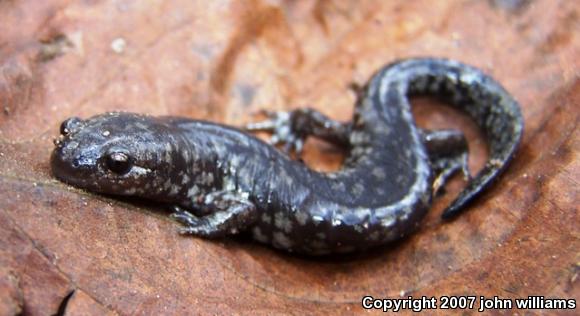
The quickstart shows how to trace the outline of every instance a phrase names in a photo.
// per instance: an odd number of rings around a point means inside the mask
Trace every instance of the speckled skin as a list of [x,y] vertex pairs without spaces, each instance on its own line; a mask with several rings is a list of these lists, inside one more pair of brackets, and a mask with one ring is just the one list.
[[410,59],[391,64],[378,71],[360,92],[352,122],[344,123],[336,122],[313,110],[301,109],[286,113],[271,113],[268,121],[251,125],[249,129],[264,129],[274,132],[273,140],[299,152],[305,137],[314,136],[347,148],[347,156],[343,166],[338,172],[320,173],[291,158],[287,154],[241,130],[213,123],[173,117],[155,117],[126,113],[108,113],[85,120],[72,118],[64,122],[52,158],[53,173],[60,180],[88,190],[119,195],[134,195],[175,205],[173,217],[185,225],[183,232],[206,237],[217,237],[249,230],[255,239],[281,249],[314,255],[357,251],[398,239],[414,231],[430,206],[434,191],[442,187],[448,176],[461,169],[468,176],[466,164],[467,145],[462,134],[456,131],[425,131],[416,127],[410,109],[408,95],[427,94],[443,98],[469,115],[484,132],[489,143],[490,155],[488,162],[446,210],[442,216],[450,217],[458,213],[497,177],[514,155],[522,135],[523,121],[518,104],[498,83],[475,68],[453,61],[438,59]]

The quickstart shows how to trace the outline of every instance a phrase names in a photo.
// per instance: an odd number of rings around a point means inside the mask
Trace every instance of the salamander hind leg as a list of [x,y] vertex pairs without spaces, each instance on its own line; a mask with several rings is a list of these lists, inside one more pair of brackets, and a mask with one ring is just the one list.
[[436,194],[443,192],[444,186],[448,179],[458,171],[462,172],[466,180],[470,180],[471,176],[467,165],[468,159],[468,144],[463,133],[457,130],[438,130],[434,131],[426,130],[422,130],[423,142],[426,146],[432,168],[434,172],[435,176],[433,183],[433,192]]
[[205,201],[206,205],[214,209],[214,212],[204,216],[196,216],[185,210],[174,205],[171,216],[185,226],[185,227],[179,231],[183,234],[191,234],[203,237],[212,238],[222,237],[229,234],[234,234],[243,231],[257,220],[257,211],[254,205],[239,193],[226,191],[218,191],[206,196]]
[[268,118],[264,121],[249,124],[244,128],[249,131],[265,131],[273,134],[269,142],[274,145],[283,144],[283,149],[288,153],[294,151],[298,156],[301,152],[305,141],[308,136],[313,136],[324,140],[336,145],[344,147],[349,145],[349,136],[351,128],[350,124],[336,121],[315,110],[308,108],[302,108],[287,112],[272,112],[266,110],[262,111]]

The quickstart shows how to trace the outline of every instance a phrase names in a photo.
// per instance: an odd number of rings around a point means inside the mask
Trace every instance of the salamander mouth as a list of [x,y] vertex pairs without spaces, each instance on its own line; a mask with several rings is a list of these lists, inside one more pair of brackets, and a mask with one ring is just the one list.
[[56,147],[51,156],[51,167],[53,175],[58,179],[66,183],[79,187],[86,187],[91,182],[93,170],[89,165],[80,165],[73,159],[68,159],[69,157],[63,150],[64,147]]

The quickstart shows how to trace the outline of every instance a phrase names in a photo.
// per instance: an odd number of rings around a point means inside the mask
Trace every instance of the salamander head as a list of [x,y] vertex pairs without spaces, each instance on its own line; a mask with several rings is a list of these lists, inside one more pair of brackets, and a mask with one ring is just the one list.
[[60,180],[78,187],[97,192],[120,195],[131,195],[146,196],[154,199],[158,196],[162,196],[167,189],[161,179],[171,179],[172,174],[181,162],[167,161],[167,152],[172,150],[167,137],[170,128],[160,120],[149,116],[127,113],[108,113],[83,120],[74,117],[67,119],[61,125],[60,136],[55,141],[55,148],[52,154],[51,163],[53,174]]

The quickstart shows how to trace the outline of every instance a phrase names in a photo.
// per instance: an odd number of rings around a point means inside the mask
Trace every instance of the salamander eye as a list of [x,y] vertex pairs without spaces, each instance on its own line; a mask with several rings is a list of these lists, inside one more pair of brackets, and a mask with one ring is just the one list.
[[117,174],[121,175],[126,174],[130,170],[132,166],[132,162],[130,157],[127,153],[123,152],[112,152],[107,155],[106,160],[106,165],[109,170]]
[[65,136],[71,133],[71,132],[79,127],[83,121],[80,118],[76,117],[72,117],[62,122],[60,126],[60,134],[64,136]]

